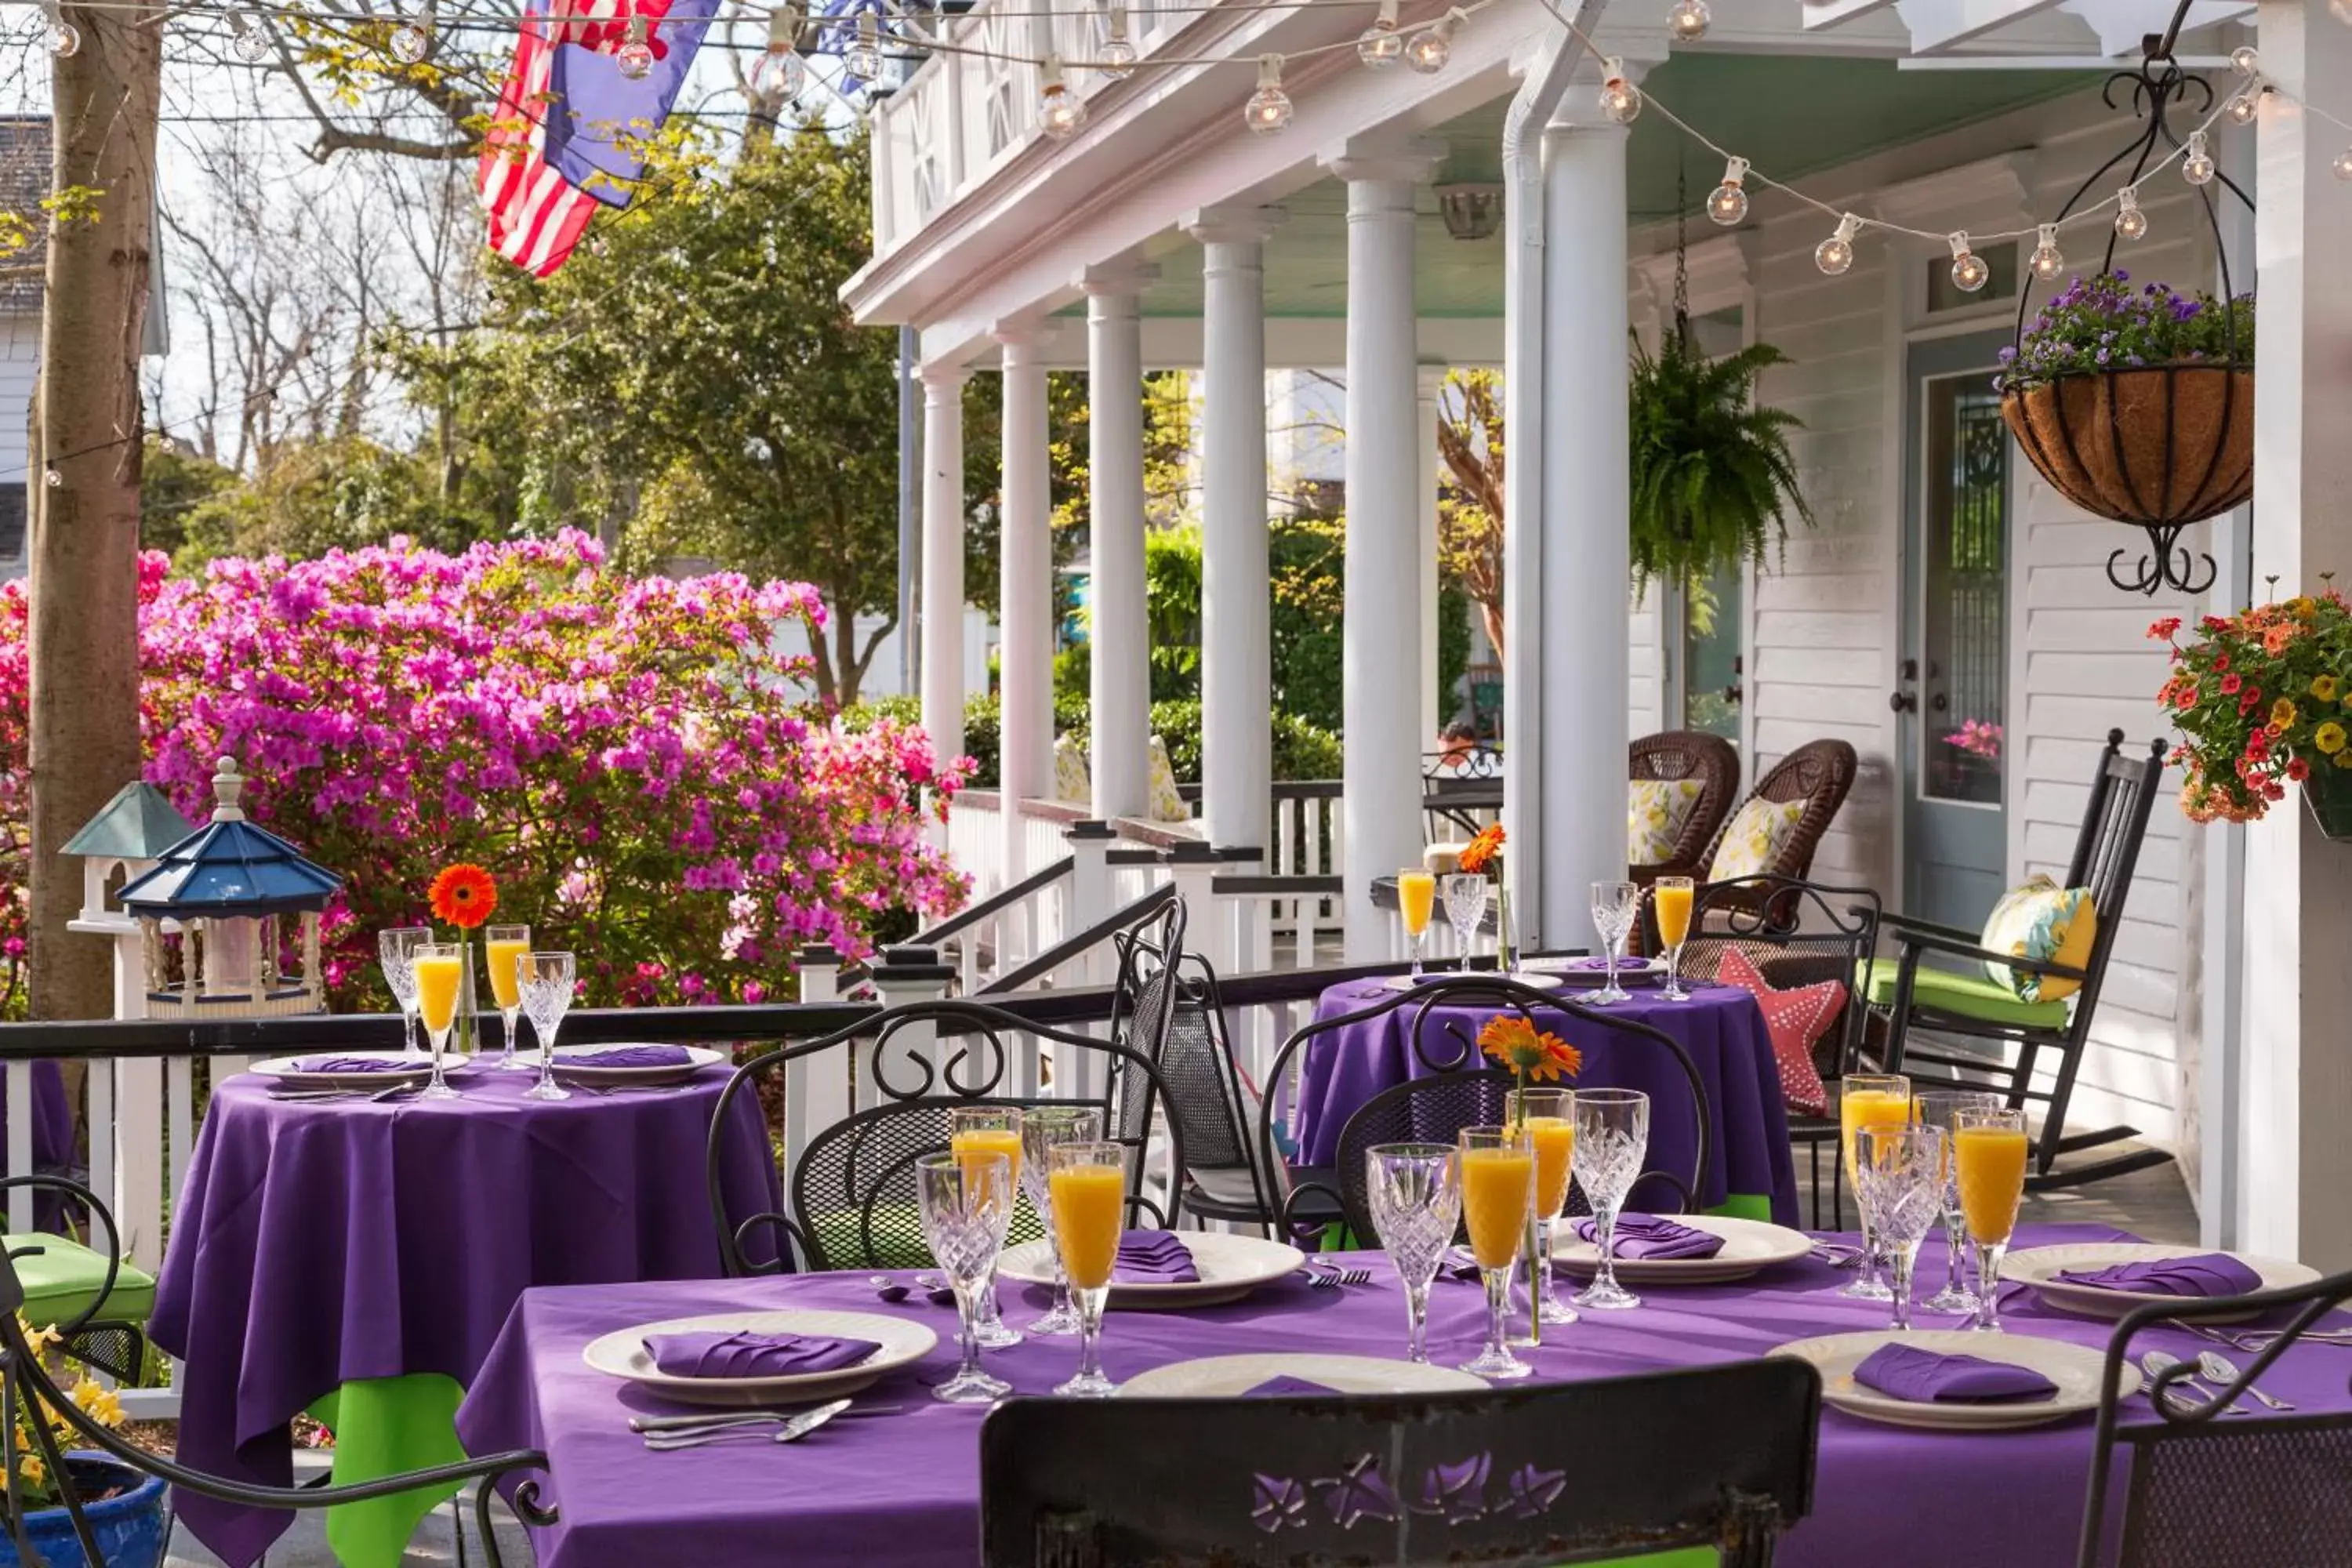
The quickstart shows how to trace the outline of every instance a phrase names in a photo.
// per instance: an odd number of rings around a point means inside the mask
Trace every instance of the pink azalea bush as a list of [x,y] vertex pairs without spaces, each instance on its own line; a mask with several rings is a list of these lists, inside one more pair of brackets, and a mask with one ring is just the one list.
[[[589,1005],[781,1000],[792,995],[792,955],[812,941],[863,956],[885,910],[939,916],[960,905],[968,885],[924,838],[926,785],[943,805],[964,776],[961,762],[940,770],[920,730],[886,721],[851,734],[814,704],[807,658],[779,653],[770,629],[790,617],[822,623],[815,589],[724,574],[689,580],[633,579],[607,568],[593,539],[568,530],[553,539],[478,546],[457,557],[393,543],[311,561],[220,560],[200,580],[167,579],[161,553],[142,559],[141,632],[146,773],[193,821],[208,815],[215,759],[234,755],[249,777],[248,813],[349,881],[325,922],[327,981],[338,1009],[387,1002],[374,964],[375,931],[427,921],[424,891],[436,868],[457,859],[482,863],[499,881],[498,921],[529,921],[535,944],[576,952]],[[24,588],[0,587],[0,987],[15,988],[25,938],[26,659]]]

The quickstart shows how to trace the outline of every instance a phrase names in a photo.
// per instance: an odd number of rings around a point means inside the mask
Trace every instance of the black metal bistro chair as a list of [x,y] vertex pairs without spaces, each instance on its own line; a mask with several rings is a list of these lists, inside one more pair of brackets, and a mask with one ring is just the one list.
[[[1150,1059],[1129,1046],[1032,1022],[997,1007],[969,1001],[940,999],[877,1011],[833,1034],[766,1052],[740,1066],[720,1093],[706,1163],[711,1203],[729,1275],[772,1273],[790,1268],[793,1254],[813,1269],[929,1267],[933,1260],[921,1232],[914,1165],[919,1156],[949,1148],[952,1110],[981,1106],[1087,1105],[1102,1111],[1106,1139],[1129,1150],[1129,1212],[1164,1226],[1168,1216],[1140,1191],[1153,1120],[1129,1108],[1166,1101],[1166,1083]],[[784,1213],[730,1214],[721,1186],[726,1130],[733,1101],[791,1062],[835,1052],[851,1053],[865,1108],[815,1131],[791,1167]],[[1092,1058],[1092,1092],[1045,1094],[1026,1079],[1040,1049],[1051,1045],[1068,1065]],[[1011,1240],[1043,1234],[1030,1205],[1019,1204]],[[1181,1129],[1171,1123],[1167,1137],[1175,1169],[1182,1164]],[[763,1232],[774,1232],[776,1258],[749,1244]]]
[[[1253,1131],[1260,1111],[1257,1095],[1245,1081],[1231,1043],[1213,967],[1199,954],[1183,954],[1176,966],[1173,1006],[1157,1063],[1168,1085],[1167,1114],[1182,1131],[1186,1163],[1177,1181],[1178,1204],[1183,1213],[1200,1220],[1255,1226],[1270,1234],[1277,1224],[1290,1172],[1278,1164],[1270,1168],[1261,1163]],[[1337,1219],[1336,1208],[1319,1218]]]
[[[1989,952],[1979,934],[1895,915],[1884,916],[1880,926],[1897,944],[1892,963],[1883,960],[1861,985],[1871,1006],[1885,1013],[1886,1070],[1910,1074],[1916,1086],[2001,1090],[2013,1109],[2040,1101],[2043,1113],[2027,1189],[2035,1191],[2082,1184],[2166,1163],[2171,1154],[2147,1147],[2063,1171],[2055,1168],[2059,1156],[2136,1138],[2138,1130],[2124,1125],[2068,1135],[2065,1118],[2118,931],[2163,766],[2166,742],[2152,741],[2145,756],[2123,754],[2124,731],[2111,729],[2093,779],[2085,816],[2062,887],[2089,889],[2096,925],[2091,952],[2081,969]],[[1982,973],[1988,960],[2004,963],[2013,971],[2076,981],[2080,989],[2069,999],[2026,1003]],[[1994,1042],[2015,1057],[2004,1060],[1913,1046],[1915,1029]],[[2033,1079],[2046,1052],[2056,1056],[2050,1089],[2036,1088]],[[1922,965],[1928,955],[1970,966],[1967,974]]]
[[[2247,1296],[2150,1303],[2122,1318],[2108,1344],[2077,1568],[2337,1568],[2352,1559],[2352,1412],[2270,1414],[2224,1420],[2224,1413],[2326,1313],[2352,1300],[2352,1272],[2294,1288]],[[2191,1356],[2151,1383],[2148,1394],[2159,1419],[2120,1425],[2122,1369],[2134,1360],[2134,1341],[2145,1331],[2168,1321],[2239,1347],[2240,1377],[2226,1384],[2210,1380],[2220,1397],[2206,1402],[2173,1388],[2200,1371]],[[2289,1314],[2284,1330],[2257,1351],[2241,1348],[2261,1341],[2239,1336],[2247,1313]],[[2109,1492],[2120,1478],[2125,1490],[2118,1531],[2111,1529]]]
[[1099,1568],[1146,1563],[1177,1568],[1302,1564],[1574,1563],[1685,1547],[1716,1547],[1724,1568],[1769,1568],[1778,1537],[1810,1512],[1815,1473],[1822,1383],[1810,1363],[1781,1357],[1654,1374],[1446,1394],[1208,1399],[1011,1400],[989,1414],[980,1435],[984,1568]]
[[[107,1563],[86,1511],[85,1481],[67,1457],[56,1428],[70,1431],[76,1449],[95,1450],[137,1471],[185,1491],[245,1507],[312,1510],[427,1488],[479,1480],[474,1507],[478,1531],[490,1568],[503,1568],[491,1519],[491,1499],[498,1482],[520,1471],[547,1471],[547,1456],[536,1450],[513,1450],[349,1485],[278,1488],[229,1480],[188,1468],[130,1442],[89,1416],[52,1380],[38,1353],[26,1341],[19,1315],[27,1300],[16,1264],[26,1247],[11,1245],[0,1270],[0,1405],[27,1415],[36,1453],[53,1478],[87,1563]],[[68,1343],[88,1327],[120,1268],[120,1241],[113,1218],[94,1192],[64,1177],[33,1174],[0,1180],[0,1193],[18,1187],[47,1188],[86,1208],[93,1238],[104,1237],[107,1284],[87,1312],[55,1325]],[[19,1562],[28,1568],[48,1568],[26,1533],[18,1500],[19,1421],[0,1419],[0,1477],[5,1477],[8,1531]],[[541,1527],[557,1522],[556,1510],[537,1505],[538,1483],[525,1476],[515,1480],[508,1500],[525,1523]],[[37,1247],[37,1237],[18,1238]]]

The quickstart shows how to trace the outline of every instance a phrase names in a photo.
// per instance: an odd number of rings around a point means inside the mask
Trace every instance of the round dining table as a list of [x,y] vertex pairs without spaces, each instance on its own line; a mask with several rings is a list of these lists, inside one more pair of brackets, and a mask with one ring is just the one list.
[[[517,1300],[532,1286],[718,1278],[723,1270],[705,1159],[726,1068],[711,1066],[678,1085],[575,1091],[561,1102],[524,1099],[534,1075],[470,1068],[451,1074],[455,1100],[287,1099],[257,1074],[230,1077],[213,1091],[177,1207],[148,1331],[156,1344],[181,1360],[178,1459],[215,1476],[282,1488],[292,1480],[290,1422],[307,1411],[335,1434],[334,1481],[359,1481],[460,1458],[453,1416]],[[396,1568],[416,1523],[455,1489],[404,1494],[330,1510],[327,1537],[343,1568]],[[730,1214],[779,1209],[778,1177],[756,1097],[740,1096],[730,1111],[720,1178]],[[178,1518],[232,1568],[252,1564],[292,1521],[290,1511],[239,1508],[180,1492]]]
[[[1705,1091],[1709,1170],[1698,1200],[1701,1208],[1794,1226],[1799,1223],[1799,1194],[1780,1079],[1763,1014],[1751,994],[1727,985],[1693,984],[1689,1001],[1669,1001],[1654,989],[1636,989],[1629,1001],[1596,1010],[1660,1030],[1685,1047]],[[1326,1168],[1334,1163],[1347,1118],[1373,1096],[1406,1081],[1450,1068],[1500,1005],[1446,1005],[1423,1008],[1410,1005],[1331,1029],[1306,1044],[1289,1110],[1298,1164]],[[1643,1037],[1538,1006],[1534,1021],[1584,1053],[1575,1087],[1641,1089],[1652,1099],[1647,1168],[1688,1179],[1698,1152],[1689,1079],[1665,1052]],[[1337,1020],[1395,997],[1382,979],[1336,984],[1320,993],[1316,1020]]]

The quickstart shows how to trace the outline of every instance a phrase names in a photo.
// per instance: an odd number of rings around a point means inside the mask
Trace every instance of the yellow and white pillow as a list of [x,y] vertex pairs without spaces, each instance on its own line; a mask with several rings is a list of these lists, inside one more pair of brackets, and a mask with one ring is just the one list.
[[1192,807],[1180,793],[1167,749],[1162,738],[1154,733],[1150,739],[1148,768],[1148,809],[1150,820],[1157,822],[1182,822],[1192,819]]
[[[1985,927],[1980,945],[1989,951],[2033,961],[2081,968],[2087,963],[2095,937],[2097,918],[2088,888],[2061,889],[2047,876],[2040,876],[2007,894],[1998,902]],[[1986,962],[1988,976],[2028,1002],[2057,1001],[2075,994],[2081,983],[2074,979],[2019,971],[1996,961]]]
[[1633,866],[1657,865],[1668,861],[1706,786],[1700,780],[1632,780],[1629,785],[1627,864]]
[[1706,879],[1710,883],[1770,872],[1783,846],[1792,835],[1807,806],[1807,798],[1779,803],[1751,797],[1742,805],[1719,842]]
[[1086,752],[1071,737],[1064,736],[1056,738],[1055,745],[1054,798],[1058,801],[1090,805],[1092,799],[1090,772]]

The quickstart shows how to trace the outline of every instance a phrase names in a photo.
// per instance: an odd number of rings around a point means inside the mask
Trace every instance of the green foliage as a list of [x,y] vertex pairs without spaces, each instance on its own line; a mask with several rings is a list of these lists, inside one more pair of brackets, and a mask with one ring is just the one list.
[[1634,344],[1631,385],[1631,554],[1637,584],[1656,577],[1689,579],[1750,561],[1763,563],[1769,549],[1786,540],[1786,515],[1791,511],[1811,527],[1813,519],[1800,490],[1786,434],[1802,422],[1784,411],[1754,405],[1754,384],[1765,368],[1790,362],[1777,349],[1762,342],[1715,360],[1698,354],[1670,331],[1655,357]]
[[2075,280],[2038,313],[2016,351],[2002,351],[2005,373],[1996,380],[2004,388],[2026,388],[2063,376],[2173,364],[2234,363],[2251,370],[2255,353],[2254,298],[2251,293],[2235,297],[2226,310],[2211,293],[2178,294],[2168,285],[2155,281],[2131,290],[2128,272],[2118,270]]
[[142,544],[169,553],[175,573],[194,574],[215,558],[276,555],[311,560],[335,549],[359,549],[401,534],[427,548],[453,553],[505,531],[494,518],[444,505],[429,457],[400,450],[356,434],[279,446],[261,471],[248,479],[209,459],[179,453],[150,438],[142,499]]

